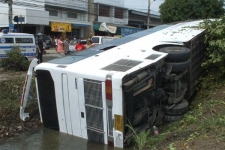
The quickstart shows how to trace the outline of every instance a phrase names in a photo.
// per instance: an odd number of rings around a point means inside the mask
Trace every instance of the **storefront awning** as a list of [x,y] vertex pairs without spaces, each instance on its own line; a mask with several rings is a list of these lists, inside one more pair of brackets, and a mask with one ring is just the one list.
[[79,24],[75,23],[77,24],[71,24],[75,27],[86,27],[91,25],[89,24]]

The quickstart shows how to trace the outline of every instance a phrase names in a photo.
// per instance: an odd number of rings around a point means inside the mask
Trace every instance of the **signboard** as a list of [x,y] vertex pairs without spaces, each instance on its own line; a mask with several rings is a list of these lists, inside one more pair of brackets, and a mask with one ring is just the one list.
[[106,31],[107,33],[107,31],[114,34],[116,33],[117,27],[108,25],[105,24],[107,23],[102,23],[99,28],[99,31]]
[[142,31],[142,29],[134,28],[121,28],[121,34],[122,36],[126,36],[134,33]]
[[24,22],[25,21],[25,17],[18,17],[18,22]]
[[72,29],[71,24],[72,23],[68,23],[56,22],[51,22],[51,31],[56,32],[71,32]]
[[9,30],[14,30],[14,24],[10,23],[12,24],[9,24]]

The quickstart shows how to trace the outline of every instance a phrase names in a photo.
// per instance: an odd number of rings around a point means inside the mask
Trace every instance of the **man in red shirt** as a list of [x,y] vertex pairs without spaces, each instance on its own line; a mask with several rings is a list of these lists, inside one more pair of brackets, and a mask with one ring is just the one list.
[[80,51],[84,49],[85,49],[84,43],[83,45],[81,42],[81,40],[78,40],[78,42],[75,47],[76,52],[77,51]]

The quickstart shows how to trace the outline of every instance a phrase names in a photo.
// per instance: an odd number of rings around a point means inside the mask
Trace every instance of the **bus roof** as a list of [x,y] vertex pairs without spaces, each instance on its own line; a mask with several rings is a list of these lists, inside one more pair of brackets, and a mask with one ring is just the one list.
[[[168,54],[163,53],[153,50],[154,47],[158,45],[168,44],[181,45],[184,43],[189,41],[196,36],[204,31],[203,29],[199,29],[198,26],[201,21],[191,21],[189,22],[184,22],[176,24],[177,25],[168,26],[165,28],[150,34],[149,33],[144,36],[134,39],[130,41],[125,44],[119,45],[108,50],[104,52],[98,52],[94,53],[91,57],[79,59],[76,63],[65,64],[65,69],[71,72],[75,72],[79,74],[93,74],[97,75],[104,74],[111,72],[117,73],[125,75],[154,63],[163,58]],[[140,32],[150,32],[148,30]],[[129,37],[136,36],[137,35],[132,35]],[[68,57],[64,57],[66,58],[61,59],[68,59]],[[112,41],[116,43],[116,40]],[[123,38],[120,39],[123,40]],[[57,62],[54,63],[57,64]]]

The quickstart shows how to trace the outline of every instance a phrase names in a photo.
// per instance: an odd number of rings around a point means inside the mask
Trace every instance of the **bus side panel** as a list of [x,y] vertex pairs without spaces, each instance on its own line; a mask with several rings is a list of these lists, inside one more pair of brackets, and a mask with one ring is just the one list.
[[62,89],[63,95],[64,105],[65,121],[66,121],[67,133],[72,135],[73,133],[72,128],[71,117],[70,104],[69,97],[68,82],[67,76],[66,74],[62,74],[62,84],[63,88]]
[[77,86],[79,95],[79,106],[80,110],[79,114],[81,117],[80,124],[81,128],[81,132],[82,138],[88,139],[87,132],[86,116],[85,105],[84,89],[83,78],[78,78],[77,82]]
[[122,82],[121,77],[118,76],[118,78],[114,76],[112,78],[112,84],[113,92],[112,90],[113,96],[113,104],[112,111],[114,123],[113,133],[114,141],[114,146],[117,147],[123,148],[123,142],[124,134],[123,136],[124,128],[124,117],[123,106],[124,108],[123,101],[123,94],[121,86],[122,85],[121,80]]
[[108,123],[107,117],[107,113],[108,109],[106,105],[105,90],[105,82],[102,82],[102,96],[103,104],[103,108],[105,108],[107,109],[103,109],[103,121],[104,135],[104,144],[108,144],[107,133],[108,135],[107,123],[108,125],[107,121]]
[[123,102],[122,98],[123,98],[122,92],[121,90],[117,90],[113,89],[113,108],[112,108],[114,123],[114,135],[113,133],[114,139],[114,146],[117,147],[123,148],[123,135],[124,125],[123,106]]
[[60,78],[61,76],[61,72],[57,71],[58,72],[52,72],[53,77],[55,85],[55,90],[56,98],[57,106],[58,118],[59,122],[60,132],[67,133],[66,118],[65,119],[64,103],[63,94],[62,90],[63,92],[62,82],[62,78]]
[[71,121],[73,133],[74,136],[82,137],[81,132],[81,123],[80,125],[81,117],[81,113],[79,103],[79,99],[77,85],[77,79],[73,77],[72,78],[72,74],[70,77],[68,76],[69,81],[68,83],[69,93],[70,105]]

